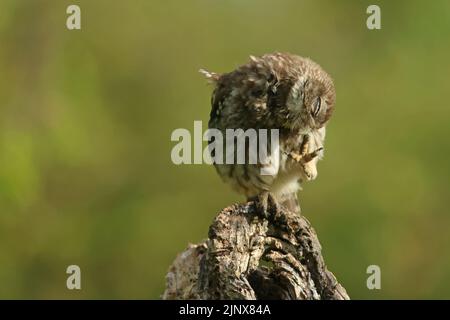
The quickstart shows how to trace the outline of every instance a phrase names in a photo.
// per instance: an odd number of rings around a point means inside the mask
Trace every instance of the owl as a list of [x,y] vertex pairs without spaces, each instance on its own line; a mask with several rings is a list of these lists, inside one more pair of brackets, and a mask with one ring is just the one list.
[[[248,161],[242,164],[214,163],[216,170],[222,179],[231,185],[233,189],[244,195],[250,200],[257,200],[265,209],[269,199],[273,203],[285,206],[289,210],[301,213],[297,197],[297,193],[302,183],[317,178],[317,163],[323,156],[323,149],[326,125],[332,115],[335,105],[335,89],[332,79],[318,64],[307,58],[287,53],[273,53],[258,57],[250,56],[250,61],[231,72],[221,74],[200,70],[214,87],[212,95],[209,128],[219,130],[225,134],[227,129],[279,129],[279,153],[271,152],[268,156],[271,162],[278,160],[279,166],[277,172],[271,175],[261,175],[261,169],[266,163],[252,163]],[[246,145],[246,151],[255,150]]]

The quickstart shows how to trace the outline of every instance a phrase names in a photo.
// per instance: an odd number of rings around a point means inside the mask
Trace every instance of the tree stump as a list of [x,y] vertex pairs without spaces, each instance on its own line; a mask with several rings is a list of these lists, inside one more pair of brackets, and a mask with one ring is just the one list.
[[199,244],[191,245],[175,259],[166,277],[166,289],[162,297],[164,299],[243,299],[247,300],[262,299],[326,299],[345,300],[349,299],[345,289],[339,284],[332,273],[328,271],[321,254],[321,247],[314,229],[305,217],[291,212],[282,207],[273,207],[262,215],[255,202],[251,201],[244,204],[233,205],[222,210],[210,226],[208,239]]

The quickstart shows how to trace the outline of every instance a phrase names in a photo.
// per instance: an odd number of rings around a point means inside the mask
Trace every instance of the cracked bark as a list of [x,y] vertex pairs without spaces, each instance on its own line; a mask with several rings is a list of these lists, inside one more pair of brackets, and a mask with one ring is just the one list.
[[166,289],[162,297],[164,299],[243,299],[247,300],[262,299],[328,299],[339,300],[350,299],[345,290],[327,268],[321,254],[321,247],[316,234],[308,220],[283,208],[273,208],[264,215],[257,211],[254,201],[227,207],[218,214],[210,227],[208,239],[199,244],[191,245],[175,259],[166,277]]

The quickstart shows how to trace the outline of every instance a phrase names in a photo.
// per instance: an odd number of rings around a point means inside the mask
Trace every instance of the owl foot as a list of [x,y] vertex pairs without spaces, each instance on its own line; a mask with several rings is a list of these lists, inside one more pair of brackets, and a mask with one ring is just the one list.
[[311,161],[318,156],[323,149],[323,147],[319,147],[321,148],[318,148],[312,152],[307,154],[304,156],[303,157],[303,163],[305,163],[305,164]]
[[309,150],[310,140],[311,139],[309,135],[307,134],[305,134],[300,149],[300,154],[302,158],[306,156],[307,155]]
[[293,151],[291,151],[288,155],[294,160],[302,164],[305,164],[311,161],[318,156],[323,149],[323,147],[321,147],[317,149],[310,153],[308,152],[309,148],[310,136],[305,134],[302,144],[300,148],[300,153]]
[[310,135],[305,135],[303,139],[302,143],[300,147],[300,153],[293,151],[287,154],[290,157],[302,167],[304,175],[305,175],[307,180],[312,180],[316,178],[317,172],[315,168],[315,164],[310,165],[310,162],[316,158],[320,153],[323,149],[323,147],[318,148],[309,154],[310,140]]
[[268,219],[270,215],[274,216],[275,215],[280,211],[280,205],[271,193],[267,191],[265,191],[257,195],[254,199],[255,207],[257,214],[264,218]]

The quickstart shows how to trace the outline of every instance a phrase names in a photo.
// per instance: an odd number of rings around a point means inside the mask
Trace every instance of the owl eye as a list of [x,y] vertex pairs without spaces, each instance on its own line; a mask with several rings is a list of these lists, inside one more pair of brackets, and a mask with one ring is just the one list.
[[317,117],[318,113],[320,112],[321,106],[321,99],[319,96],[314,103],[312,115],[315,117]]

